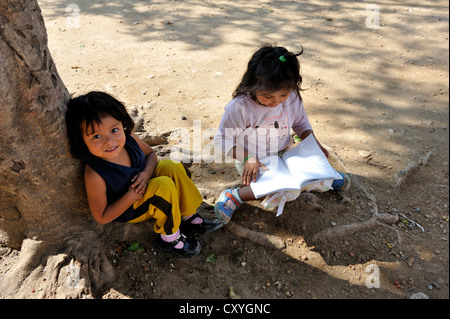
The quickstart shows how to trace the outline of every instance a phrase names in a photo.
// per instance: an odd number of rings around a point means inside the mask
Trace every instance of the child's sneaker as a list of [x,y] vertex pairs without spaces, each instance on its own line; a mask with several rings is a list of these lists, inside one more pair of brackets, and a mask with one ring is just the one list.
[[350,179],[348,175],[344,173],[338,172],[342,177],[342,179],[338,179],[333,181],[332,185],[332,189],[334,190],[343,191],[347,191],[350,187],[351,183]]
[[235,210],[237,210],[242,202],[239,196],[238,192],[239,188],[234,189],[230,189],[222,191],[215,205],[215,214],[218,219],[222,221],[223,224],[227,224],[230,220]]

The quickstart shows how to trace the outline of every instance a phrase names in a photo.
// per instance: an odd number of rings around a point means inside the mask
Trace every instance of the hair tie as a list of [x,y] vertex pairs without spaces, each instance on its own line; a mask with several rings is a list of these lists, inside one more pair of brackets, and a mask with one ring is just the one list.
[[282,62],[286,62],[286,59],[282,54],[279,58],[280,61]]

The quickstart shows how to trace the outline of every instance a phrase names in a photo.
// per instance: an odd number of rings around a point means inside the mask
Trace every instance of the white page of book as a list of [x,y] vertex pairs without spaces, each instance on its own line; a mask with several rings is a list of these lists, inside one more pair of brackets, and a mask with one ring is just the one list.
[[302,188],[309,184],[318,180],[331,179],[340,179],[341,177],[333,167],[329,163],[327,158],[318,145],[313,135],[311,134],[295,147],[282,155],[284,161],[291,172],[292,175],[296,177],[296,180],[303,181],[301,186]]
[[299,182],[294,179],[288,169],[283,162],[278,156],[270,156],[259,161],[269,168],[268,172],[264,170],[262,175],[259,174],[257,178],[257,183],[251,183],[250,185],[253,192],[256,198],[258,198],[277,191],[291,189],[299,189]]

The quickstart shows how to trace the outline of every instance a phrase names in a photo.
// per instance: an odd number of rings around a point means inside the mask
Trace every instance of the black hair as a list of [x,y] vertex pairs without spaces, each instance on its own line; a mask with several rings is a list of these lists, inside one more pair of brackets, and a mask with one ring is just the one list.
[[[90,153],[83,139],[83,135],[89,127],[93,127],[95,123],[99,124],[102,117],[109,115],[121,122],[124,128],[125,134],[131,134],[134,127],[134,122],[128,113],[124,104],[108,94],[103,92],[93,91],[69,100],[65,117],[70,148],[72,156],[78,159],[85,160],[89,157]],[[81,126],[85,120],[85,127]]]
[[284,89],[294,90],[300,98],[302,79],[300,72],[300,64],[297,57],[303,53],[303,47],[300,52],[295,54],[289,51],[285,48],[272,45],[264,45],[255,52],[248,63],[248,67],[242,79],[233,94],[233,98],[244,95],[250,95],[252,99],[256,101],[256,91],[270,91],[272,92]]

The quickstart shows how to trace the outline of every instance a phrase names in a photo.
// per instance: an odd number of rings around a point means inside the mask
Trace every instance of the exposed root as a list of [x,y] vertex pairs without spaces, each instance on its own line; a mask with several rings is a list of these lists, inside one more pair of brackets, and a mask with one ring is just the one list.
[[428,161],[433,153],[433,152],[429,151],[423,158],[420,158],[418,162],[413,161],[408,164],[405,168],[397,172],[396,177],[395,185],[394,185],[396,190],[399,190],[404,184],[406,180],[418,170],[421,165],[425,165],[429,162]]
[[[393,215],[385,213],[381,214],[376,214],[370,219],[364,222],[345,225],[339,226],[333,228],[329,228],[315,235],[313,239],[315,241],[322,241],[326,239],[329,240],[334,237],[337,237],[347,235],[351,232],[355,232],[364,230],[378,226],[388,227],[388,224],[392,224],[396,223],[399,219],[398,215]],[[397,234],[398,243],[402,241],[398,233]]]
[[313,211],[323,211],[324,209],[320,202],[319,198],[314,194],[312,193],[308,193],[302,192],[298,198],[297,200],[301,207],[306,210]]
[[17,263],[2,279],[2,285],[0,289],[1,298],[44,299],[91,298],[98,294],[105,284],[111,282],[114,277],[114,271],[103,251],[103,247],[91,246],[96,238],[89,236],[76,236],[64,242],[44,242],[31,239],[24,239]]
[[283,249],[286,247],[286,244],[280,237],[272,235],[266,234],[267,233],[253,231],[247,228],[239,226],[232,223],[223,228],[225,229],[234,235],[251,241],[260,245],[272,248]]
[[[318,241],[329,240],[334,237],[339,236],[348,235],[348,233],[367,229],[378,226],[387,227],[396,232],[398,241],[401,242],[401,238],[398,231],[390,226],[388,225],[398,222],[400,216],[384,213],[379,213],[378,206],[375,195],[371,193],[363,186],[359,182],[355,176],[352,177],[352,187],[357,187],[366,197],[369,201],[369,206],[371,207],[372,217],[367,221],[360,223],[356,223],[329,228],[321,232],[316,234],[313,238],[314,241]],[[334,151],[329,148],[330,154],[346,172],[349,172],[345,165]],[[426,162],[430,156],[428,154],[422,162]]]
[[235,188],[242,184],[242,180],[240,179],[224,184],[220,185],[219,184],[217,190],[220,192],[227,189],[231,188]]
[[219,197],[220,193],[224,190],[232,188],[235,188],[242,184],[242,183],[241,179],[236,180],[225,184],[219,185],[215,189],[208,188],[198,188],[200,192],[204,198],[210,198],[214,201]]

